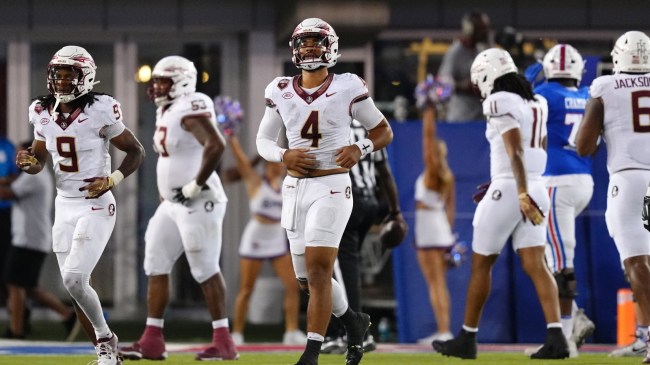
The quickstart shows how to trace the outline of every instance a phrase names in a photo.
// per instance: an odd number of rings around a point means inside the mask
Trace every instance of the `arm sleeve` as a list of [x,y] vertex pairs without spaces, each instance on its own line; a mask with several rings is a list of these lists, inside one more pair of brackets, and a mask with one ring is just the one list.
[[376,107],[372,98],[368,97],[364,99],[356,102],[351,103],[351,116],[355,119],[359,121],[367,130],[369,130],[377,126],[385,118],[381,111]]
[[279,133],[282,129],[283,123],[282,119],[275,108],[267,107],[259,127],[256,139],[256,143],[258,152],[265,160],[272,162],[281,162],[283,149],[278,144]]

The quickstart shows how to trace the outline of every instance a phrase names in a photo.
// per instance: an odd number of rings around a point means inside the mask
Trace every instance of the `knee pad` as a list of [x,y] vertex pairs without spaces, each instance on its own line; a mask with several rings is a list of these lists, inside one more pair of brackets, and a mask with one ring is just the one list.
[[301,277],[297,278],[298,284],[301,290],[307,294],[308,295],[310,294],[309,289],[308,283],[308,279],[306,278],[299,278]]
[[63,283],[65,287],[73,298],[82,298],[85,294],[85,286],[89,285],[83,274],[79,272],[64,271],[62,275]]
[[575,274],[573,269],[564,269],[559,272],[553,274],[556,281],[558,288],[559,297],[566,299],[573,299],[577,297],[577,283],[575,278]]

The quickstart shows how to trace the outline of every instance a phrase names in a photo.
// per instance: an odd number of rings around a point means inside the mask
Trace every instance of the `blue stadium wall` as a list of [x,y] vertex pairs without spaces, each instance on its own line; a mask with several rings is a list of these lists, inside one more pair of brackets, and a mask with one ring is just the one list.
[[[629,286],[624,279],[616,248],[607,231],[604,217],[608,179],[605,148],[602,146],[594,158],[595,191],[590,205],[577,219],[576,232],[578,244],[575,263],[579,294],[577,302],[597,325],[592,341],[598,343],[616,342],[616,292],[620,288]],[[544,318],[532,284],[521,268],[518,258],[508,243],[502,252],[493,270],[492,289],[480,322],[479,341],[490,343],[542,343],[545,335]],[[472,237],[472,219],[475,208],[471,198],[476,186],[489,180],[489,146],[485,138],[485,122],[458,124],[438,123],[438,134],[447,142],[449,149],[449,163],[456,176],[457,186],[455,230],[461,240],[471,245]],[[425,282],[419,269],[413,246],[413,229],[410,230],[406,241],[393,252],[394,281],[397,300],[397,321],[400,342],[411,342],[431,334],[436,328]],[[413,120],[402,123],[391,122],[396,137],[388,148],[389,160],[398,185],[402,209],[411,228],[414,222],[414,183],[422,168],[422,152],[421,121]],[[466,294],[470,273],[470,262],[466,261],[461,267],[449,270],[447,276],[452,302],[451,330],[456,333],[462,326]]]

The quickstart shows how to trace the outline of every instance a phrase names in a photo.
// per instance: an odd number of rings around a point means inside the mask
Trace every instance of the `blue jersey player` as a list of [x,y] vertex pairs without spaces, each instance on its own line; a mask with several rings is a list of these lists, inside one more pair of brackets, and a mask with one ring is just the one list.
[[577,294],[574,270],[574,257],[576,244],[575,229],[575,219],[587,206],[592,196],[594,183],[591,174],[591,158],[581,157],[576,153],[575,139],[589,96],[588,86],[579,87],[584,68],[584,62],[578,51],[569,44],[558,44],[549,50],[543,60],[544,75],[547,81],[534,89],[535,93],[544,96],[548,103],[547,140],[547,163],[544,176],[551,203],[547,221],[547,236],[546,261],[554,275],[558,285],[563,332],[569,344],[571,358],[578,355],[577,349],[594,330],[594,324],[580,311],[576,313],[577,308],[573,302]]

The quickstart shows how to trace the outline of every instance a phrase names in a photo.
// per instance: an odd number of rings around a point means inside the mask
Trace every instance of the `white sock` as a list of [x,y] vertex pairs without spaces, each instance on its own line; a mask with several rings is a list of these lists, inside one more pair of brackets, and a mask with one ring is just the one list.
[[478,331],[478,327],[471,327],[464,325],[462,327],[465,331],[473,333],[477,333]]
[[307,337],[308,340],[313,340],[321,342],[323,342],[325,337],[317,333],[312,332],[308,332]]
[[228,318],[225,318],[223,319],[212,321],[212,327],[213,329],[217,329],[223,327],[224,327],[228,328],[229,326]]
[[146,325],[160,328],[164,328],[164,319],[160,318],[157,318],[147,317],[146,321]]

